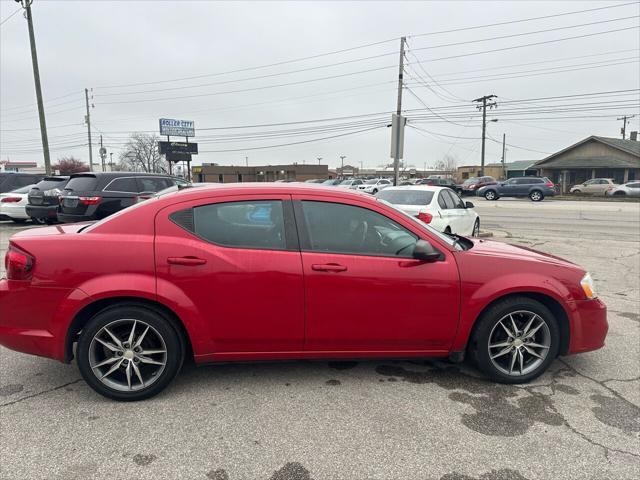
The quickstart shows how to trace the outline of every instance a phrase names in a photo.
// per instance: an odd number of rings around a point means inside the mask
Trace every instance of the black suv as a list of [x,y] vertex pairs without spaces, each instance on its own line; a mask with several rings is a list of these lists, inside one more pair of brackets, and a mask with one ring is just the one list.
[[59,203],[59,197],[69,180],[70,176],[48,176],[39,182],[29,191],[28,198],[28,202],[25,208],[27,215],[31,218],[34,223],[42,224],[46,223],[51,224],[57,220],[57,210]]
[[65,223],[98,220],[106,217],[138,202],[139,197],[146,197],[161,190],[177,184],[188,183],[184,180],[166,175],[131,172],[101,172],[73,174],[60,196],[57,216],[58,220]]
[[16,172],[0,172],[0,193],[6,193],[26,186],[35,184],[44,178],[45,174],[32,174]]
[[421,185],[438,186],[450,188],[460,195],[462,194],[462,188],[455,183],[452,179],[446,178],[426,178],[417,181],[414,185]]
[[508,180],[480,188],[477,192],[477,196],[483,196],[488,200],[496,200],[501,197],[528,197],[535,202],[543,200],[546,196],[554,196],[556,193],[554,184],[548,178],[544,177],[524,176],[526,177],[515,177]]

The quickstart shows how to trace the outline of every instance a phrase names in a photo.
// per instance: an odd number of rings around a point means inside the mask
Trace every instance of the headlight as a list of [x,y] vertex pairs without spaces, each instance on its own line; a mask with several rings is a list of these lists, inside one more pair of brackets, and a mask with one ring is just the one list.
[[593,299],[597,297],[595,291],[593,279],[589,273],[586,273],[580,282],[583,290],[585,294],[588,299]]

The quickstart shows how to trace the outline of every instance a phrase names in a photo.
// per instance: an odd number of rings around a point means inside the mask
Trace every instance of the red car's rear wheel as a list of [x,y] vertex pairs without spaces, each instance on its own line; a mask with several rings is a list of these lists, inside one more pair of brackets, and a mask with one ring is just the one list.
[[171,382],[178,372],[182,364],[184,356],[184,347],[179,334],[168,319],[156,312],[137,305],[122,305],[106,309],[94,316],[83,329],[77,346],[77,360],[80,371],[86,382],[97,392],[112,399],[128,401],[145,399],[157,394]]

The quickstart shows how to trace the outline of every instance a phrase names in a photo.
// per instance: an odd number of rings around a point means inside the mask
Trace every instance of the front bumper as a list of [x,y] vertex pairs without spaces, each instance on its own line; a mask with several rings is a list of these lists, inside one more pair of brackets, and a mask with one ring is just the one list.
[[569,354],[573,354],[591,351],[603,348],[608,330],[607,311],[606,305],[599,298],[591,300],[582,300],[576,301],[576,307],[575,316],[572,323],[570,337]]
[[57,219],[57,205],[43,205],[41,206],[28,204],[25,208],[26,213],[29,217],[41,219]]

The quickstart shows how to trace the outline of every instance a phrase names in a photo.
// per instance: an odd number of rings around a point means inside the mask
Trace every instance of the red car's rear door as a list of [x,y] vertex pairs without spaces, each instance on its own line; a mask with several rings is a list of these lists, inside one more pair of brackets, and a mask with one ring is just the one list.
[[182,298],[176,308],[190,308],[202,323],[208,342],[199,349],[207,354],[233,352],[252,357],[254,352],[302,351],[304,334],[304,304],[301,259],[293,219],[290,195],[238,195],[210,198],[173,205],[162,210],[157,216],[155,246],[158,296],[162,298]]
[[305,279],[306,317],[305,350],[323,352],[351,352],[394,355],[427,352],[445,355],[455,334],[459,315],[460,290],[457,266],[450,251],[443,249],[442,261],[427,263],[410,258],[417,239],[426,235],[401,214],[380,208],[376,210],[371,204],[337,197],[306,195],[294,195],[294,207],[299,230]]

